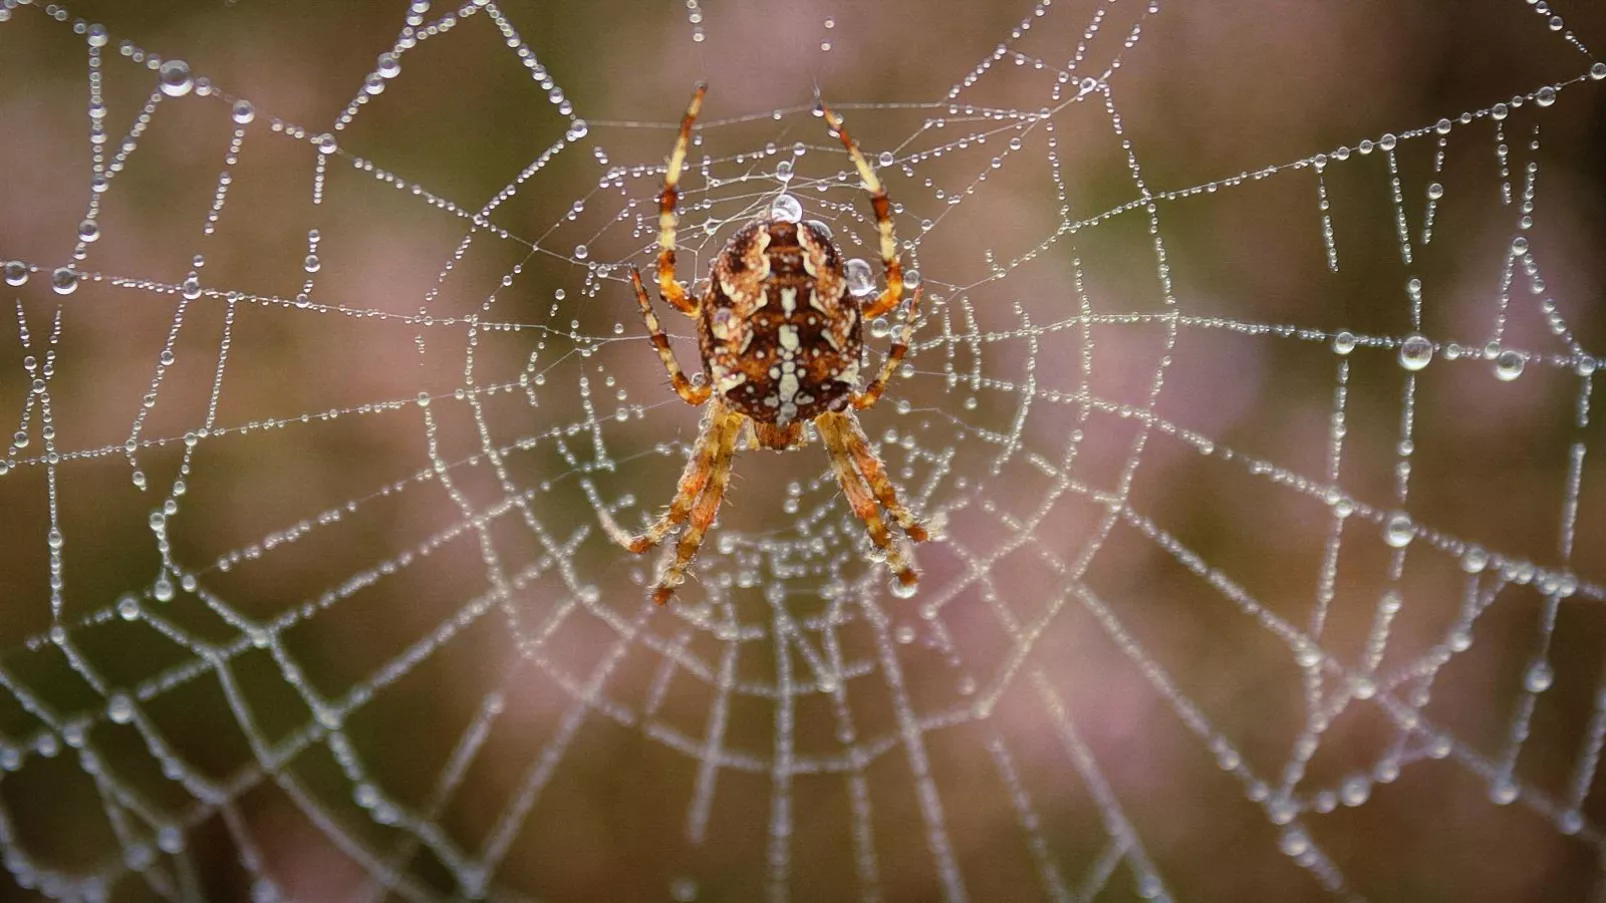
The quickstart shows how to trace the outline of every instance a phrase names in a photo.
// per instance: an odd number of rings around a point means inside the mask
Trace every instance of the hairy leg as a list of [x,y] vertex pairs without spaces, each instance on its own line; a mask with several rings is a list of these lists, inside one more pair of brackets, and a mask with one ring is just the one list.
[[732,469],[735,445],[744,417],[738,413],[718,409],[709,428],[713,449],[711,465],[706,484],[696,502],[691,508],[687,526],[677,545],[674,558],[659,577],[652,593],[653,602],[664,605],[684,579],[685,573],[697,554],[707,531],[717,515]]
[[867,319],[879,317],[896,308],[903,296],[904,286],[901,262],[898,256],[890,203],[886,190],[854,141],[850,137],[837,116],[821,102],[820,109],[830,128],[835,131],[847,151],[859,174],[864,187],[870,193],[879,233],[879,245],[887,286],[878,298],[862,312]]
[[900,365],[911,343],[914,324],[917,319],[921,290],[917,288],[914,292],[897,336],[893,341],[887,356],[877,375],[865,389],[855,394],[852,400],[853,407],[858,410],[866,409],[874,405],[882,395],[892,375]]
[[631,278],[643,318],[649,331],[651,340],[669,375],[673,388],[681,398],[689,404],[700,405],[707,401],[713,391],[709,385],[693,385],[682,371],[673,353],[667,336],[653,310],[638,270],[632,267]]
[[885,466],[870,447],[868,440],[856,418],[849,414],[841,414],[841,427],[848,451],[875,497],[910,538],[916,542],[926,541],[929,537],[928,531],[899,499],[895,488],[887,475]]
[[843,492],[856,516],[864,523],[872,542],[886,553],[888,566],[902,585],[913,586],[918,580],[918,574],[895,542],[878,508],[876,500],[859,473],[844,430],[845,415],[828,412],[818,417],[815,422]]
[[676,277],[676,238],[678,191],[678,181],[683,170],[693,124],[699,112],[707,89],[706,84],[699,83],[683,118],[676,143],[670,156],[663,189],[660,195],[660,224],[657,276],[660,293],[664,300],[688,316],[696,316],[698,306],[696,300],[689,297]]
[[641,554],[656,546],[680,524],[686,521],[708,482],[717,462],[724,411],[717,403],[708,409],[697,441],[681,475],[676,493],[667,511],[645,531],[635,536],[615,536],[616,540],[634,553]]

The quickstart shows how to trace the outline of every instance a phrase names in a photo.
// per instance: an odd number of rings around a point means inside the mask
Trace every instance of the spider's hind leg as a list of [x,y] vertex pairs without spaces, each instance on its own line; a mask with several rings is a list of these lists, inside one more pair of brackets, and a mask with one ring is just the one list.
[[658,604],[665,604],[684,580],[686,572],[699,550],[707,531],[716,518],[731,473],[736,442],[745,416],[719,407],[711,413],[711,420],[705,431],[711,451],[711,461],[706,481],[694,505],[690,505],[687,526],[676,547],[674,558],[662,571],[652,592],[652,600]]
[[[721,430],[724,422],[721,418],[728,415],[717,405],[710,408],[689,458],[680,477],[676,493],[667,511],[644,531],[633,536],[625,533],[615,526],[607,531],[617,542],[634,553],[641,554],[655,547],[677,527],[691,516],[695,504],[702,495],[719,463]],[[603,525],[608,526],[610,520],[605,520]]]
[[878,489],[872,489],[861,475],[858,460],[852,448],[850,416],[827,411],[815,420],[841,487],[855,514],[864,524],[872,542],[886,554],[888,566],[902,585],[911,587],[918,582],[918,573],[890,532],[877,504],[878,497],[890,499],[894,505],[888,507],[902,527],[905,517],[914,528],[905,527],[913,539],[917,531],[923,539],[925,531],[897,501],[889,483],[885,481],[884,472],[878,467],[877,472],[886,491],[885,495]]

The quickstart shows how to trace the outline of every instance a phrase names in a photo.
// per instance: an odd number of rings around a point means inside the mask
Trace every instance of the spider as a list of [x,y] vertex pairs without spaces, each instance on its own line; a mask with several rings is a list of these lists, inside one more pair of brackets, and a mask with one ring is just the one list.
[[691,131],[707,89],[700,82],[683,117],[659,198],[658,290],[662,300],[696,321],[705,379],[695,384],[683,374],[635,267],[630,276],[645,324],[675,392],[688,404],[706,407],[699,434],[668,510],[642,533],[631,537],[604,520],[614,538],[635,554],[651,550],[684,523],[673,559],[662,569],[650,597],[659,605],[667,602],[681,583],[717,513],[730,478],[734,453],[745,428],[748,447],[781,451],[799,447],[807,440],[803,424],[811,422],[824,444],[843,493],[900,584],[911,589],[918,582],[918,572],[890,532],[881,507],[912,541],[926,541],[929,532],[900,501],[884,465],[871,448],[854,412],[874,406],[907,351],[918,306],[920,290],[913,291],[901,327],[877,376],[860,390],[863,322],[893,312],[903,300],[905,287],[886,190],[834,113],[821,104],[822,115],[844,146],[872,200],[887,288],[864,307],[847,290],[843,256],[828,233],[813,224],[766,217],[741,228],[715,257],[707,288],[699,297],[676,280],[677,183],[684,166]]

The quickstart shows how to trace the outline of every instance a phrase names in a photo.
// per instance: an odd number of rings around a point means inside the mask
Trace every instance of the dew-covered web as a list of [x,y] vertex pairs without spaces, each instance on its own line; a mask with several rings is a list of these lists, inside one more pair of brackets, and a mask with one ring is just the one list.
[[[6,542],[0,650],[0,847],[12,897],[87,900],[1577,899],[1601,891],[1603,801],[1592,791],[1606,734],[1606,482],[1590,389],[1602,343],[1602,18],[1586,2],[1218,4],[1074,0],[1015,5],[677,4],[650,9],[509,4],[5,3],[0,8],[0,300],[16,318],[0,384],[0,414],[16,426],[0,468]],[[602,525],[637,529],[669,502],[700,416],[675,398],[641,326],[626,276],[656,258],[658,193],[678,117],[698,78],[713,85],[682,183],[680,277],[695,285],[732,232],[757,215],[802,216],[832,230],[864,294],[880,286],[873,219],[853,167],[813,109],[817,84],[888,183],[905,263],[925,294],[910,356],[864,424],[902,493],[933,528],[917,591],[894,591],[815,443],[792,453],[742,452],[720,521],[673,604],[647,601],[656,562],[619,549]],[[689,322],[660,307],[684,367],[699,363]],[[895,323],[875,322],[866,369],[879,365]]]

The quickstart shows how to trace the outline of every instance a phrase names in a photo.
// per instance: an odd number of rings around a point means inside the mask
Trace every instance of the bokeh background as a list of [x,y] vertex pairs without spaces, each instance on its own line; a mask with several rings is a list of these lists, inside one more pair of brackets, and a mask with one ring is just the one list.
[[[1602,340],[1604,10],[1589,2],[1243,2],[486,4],[239,2],[7,3],[0,41],[0,300],[18,317],[0,367],[0,419],[18,425],[0,473],[0,845],[4,899],[134,900],[1583,899],[1601,889],[1601,802],[1592,789],[1606,721],[1606,481],[1590,387]],[[652,567],[607,540],[599,510],[632,528],[667,502],[699,415],[673,399],[638,321],[622,265],[653,259],[658,184],[680,112],[698,79],[712,86],[683,186],[681,278],[697,281],[730,233],[789,192],[855,256],[873,260],[873,224],[849,164],[812,110],[816,89],[838,109],[885,177],[927,299],[910,366],[864,423],[905,491],[938,527],[914,598],[894,596],[834,488],[821,450],[747,454],[692,582],[663,610],[644,602]],[[684,366],[697,364],[688,324],[671,322]],[[1406,367],[1415,333],[1433,345],[1427,366]]]

